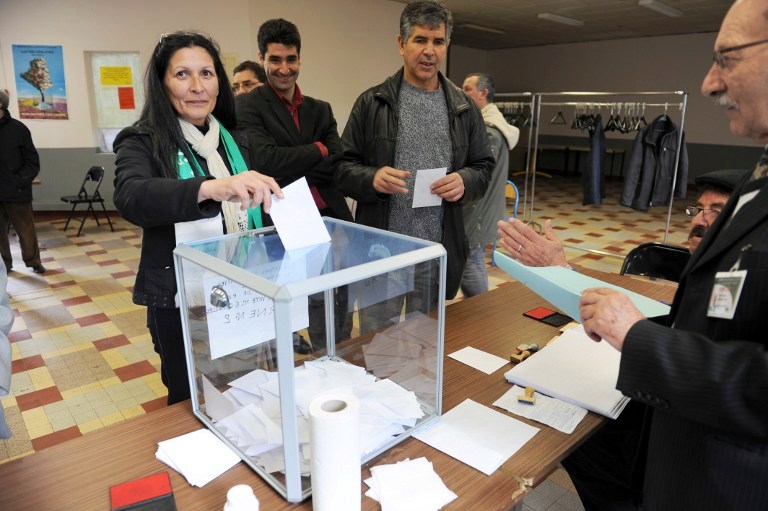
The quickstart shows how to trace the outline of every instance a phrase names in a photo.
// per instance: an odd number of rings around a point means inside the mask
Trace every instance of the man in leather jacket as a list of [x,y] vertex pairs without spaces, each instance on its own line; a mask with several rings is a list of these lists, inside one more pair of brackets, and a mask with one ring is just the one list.
[[[447,252],[446,296],[451,299],[457,292],[468,253],[468,247],[463,224],[462,204],[483,198],[494,163],[483,121],[478,109],[464,93],[438,71],[447,50],[452,26],[452,14],[441,4],[433,0],[408,3],[401,16],[398,44],[405,66],[382,83],[364,92],[355,103],[342,137],[342,155],[335,167],[336,185],[348,196],[357,201],[356,221],[361,224],[442,243]],[[447,167],[447,175],[432,183],[431,191],[442,198],[441,206],[413,208],[413,187],[418,170]],[[408,287],[407,310],[431,310],[437,299],[435,286],[419,280],[429,271],[422,267],[416,270],[414,285]],[[392,306],[378,311],[379,317],[393,311],[397,314],[406,296],[401,295]],[[362,330],[382,325],[366,321],[361,313]]]

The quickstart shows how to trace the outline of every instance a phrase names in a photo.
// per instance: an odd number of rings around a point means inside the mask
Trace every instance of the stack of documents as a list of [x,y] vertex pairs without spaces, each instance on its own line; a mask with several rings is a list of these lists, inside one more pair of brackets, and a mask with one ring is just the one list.
[[438,510],[457,498],[456,494],[447,488],[428,460],[424,457],[413,460],[408,459],[394,464],[379,465],[371,468],[372,477],[364,481],[370,488],[365,494],[369,497],[381,503],[382,511],[414,510],[425,511]]
[[529,386],[542,393],[582,407],[612,419],[617,418],[630,399],[616,389],[621,354],[605,341],[595,342],[588,337],[582,327],[566,330],[558,339],[551,342],[543,349],[519,364],[505,374],[507,380],[522,387]]
[[184,476],[191,485],[201,487],[225,472],[239,462],[240,458],[209,430],[202,429],[168,440],[159,442],[156,458],[165,463]]

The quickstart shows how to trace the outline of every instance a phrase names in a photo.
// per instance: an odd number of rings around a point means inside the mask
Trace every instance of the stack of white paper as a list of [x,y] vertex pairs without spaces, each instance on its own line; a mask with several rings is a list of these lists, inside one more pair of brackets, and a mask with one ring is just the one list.
[[156,457],[184,476],[191,485],[201,487],[225,472],[239,462],[240,458],[227,446],[209,430],[202,429],[168,440],[159,442]]
[[[309,474],[311,456],[308,413],[309,404],[316,397],[325,393],[342,391],[356,396],[360,403],[360,452],[362,457],[415,425],[424,414],[414,393],[388,379],[378,379],[357,365],[326,359],[306,362],[294,371],[295,394],[301,470],[303,474]],[[230,382],[231,389],[221,393],[203,377],[203,384],[207,414],[214,420],[218,430],[268,472],[272,473],[284,470],[281,411],[277,373],[258,369]]]
[[613,419],[617,418],[628,402],[628,398],[615,388],[619,373],[620,353],[605,341],[595,342],[588,337],[582,327],[566,330],[558,339],[551,342],[543,349],[508,371],[505,376],[508,381],[524,387],[529,386],[540,392],[579,406]]
[[447,488],[428,460],[424,457],[413,460],[406,459],[395,464],[379,465],[371,469],[372,477],[363,481],[371,488],[366,492],[367,496],[381,503],[382,511],[427,511],[438,510],[457,498],[456,494]]

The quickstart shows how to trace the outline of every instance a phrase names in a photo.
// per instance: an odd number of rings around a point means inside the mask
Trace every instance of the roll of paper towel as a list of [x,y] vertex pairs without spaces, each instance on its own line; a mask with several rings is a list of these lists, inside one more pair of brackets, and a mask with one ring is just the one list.
[[355,395],[327,393],[314,399],[309,406],[311,458],[311,476],[313,511],[359,511],[361,507],[361,460],[359,436],[359,403]]

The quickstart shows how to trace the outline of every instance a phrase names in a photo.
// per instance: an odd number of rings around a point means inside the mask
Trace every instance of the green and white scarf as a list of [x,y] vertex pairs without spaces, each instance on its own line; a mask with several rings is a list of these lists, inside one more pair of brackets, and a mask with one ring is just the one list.
[[[209,131],[204,135],[192,124],[180,118],[178,120],[185,139],[195,153],[205,158],[210,174],[217,179],[227,178],[231,175],[226,165],[217,150],[220,139],[224,142],[226,155],[233,173],[238,174],[249,170],[232,136],[210,113],[207,119]],[[221,203],[227,233],[234,233],[262,227],[260,205],[255,207],[242,211],[239,203],[225,201]],[[188,179],[195,176],[189,161],[180,148],[177,157],[178,174],[181,179]],[[192,160],[200,176],[204,174],[197,160]]]

